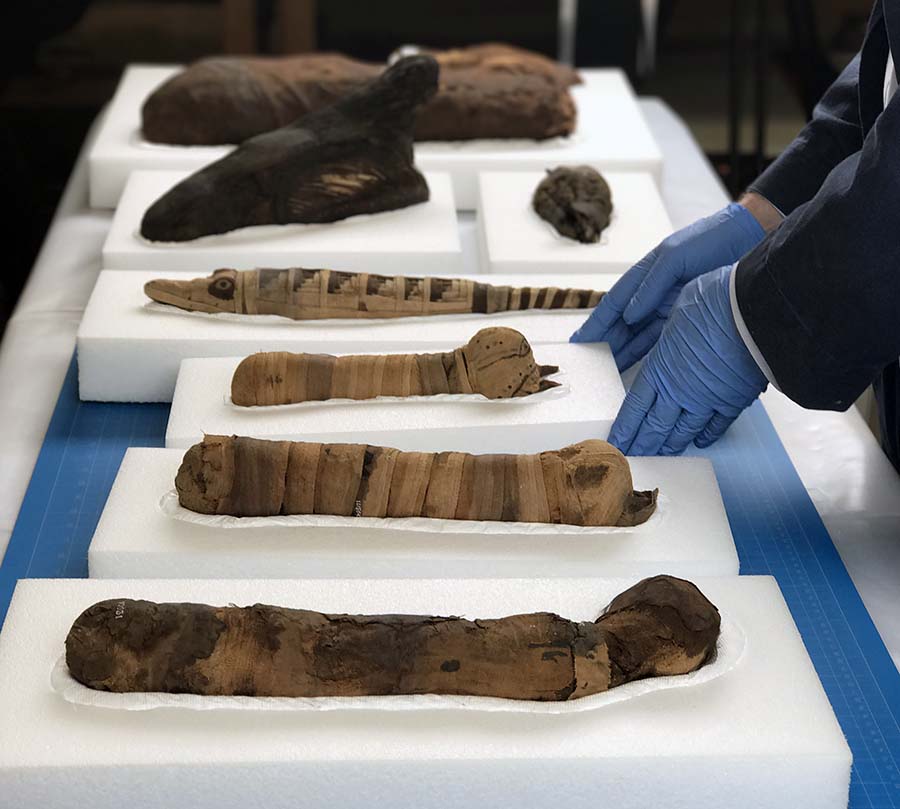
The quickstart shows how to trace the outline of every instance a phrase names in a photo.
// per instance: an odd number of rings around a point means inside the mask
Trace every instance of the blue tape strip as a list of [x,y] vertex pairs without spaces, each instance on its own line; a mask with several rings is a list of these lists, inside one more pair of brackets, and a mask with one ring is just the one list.
[[[825,528],[760,402],[749,409],[714,447],[694,454],[710,457],[714,464],[741,562],[742,574],[772,574],[778,581],[855,757],[850,805],[854,809],[900,809],[900,726],[900,678]],[[4,618],[16,580],[25,577],[82,577],[87,575],[87,548],[124,452],[130,446],[163,446],[169,406],[83,403],[78,400],[76,365],[72,361],[0,572],[0,619]]]
[[77,367],[74,357],[67,373],[0,570],[0,623],[4,619],[16,581],[20,578],[87,577],[87,549],[125,451],[130,446],[163,447],[170,405],[109,404],[81,402],[78,397]]
[[829,535],[760,401],[742,415],[722,440],[708,450],[691,452],[712,459],[738,551],[742,574],[775,576],[854,755],[850,802],[852,809],[900,807],[900,727],[900,677]]

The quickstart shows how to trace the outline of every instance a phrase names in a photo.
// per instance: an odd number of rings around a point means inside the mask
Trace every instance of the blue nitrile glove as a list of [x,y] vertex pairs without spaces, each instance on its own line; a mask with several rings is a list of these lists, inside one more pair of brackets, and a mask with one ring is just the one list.
[[570,338],[572,342],[609,342],[620,371],[624,371],[644,356],[656,341],[683,286],[698,276],[725,265],[734,263],[761,242],[766,232],[753,215],[742,205],[732,203],[714,215],[700,220],[668,237],[624,275],[602,299],[585,322]]
[[628,393],[610,432],[609,441],[626,453],[634,455],[679,454],[693,441],[699,447],[709,446],[721,436],[742,410],[751,404],[767,386],[767,380],[738,333],[731,307],[729,281],[734,267],[728,266],[703,275],[685,286],[655,347],[651,350]]

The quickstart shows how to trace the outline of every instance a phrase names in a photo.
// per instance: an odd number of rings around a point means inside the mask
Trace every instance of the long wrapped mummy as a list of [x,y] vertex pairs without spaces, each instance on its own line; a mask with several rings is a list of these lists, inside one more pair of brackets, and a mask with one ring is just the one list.
[[297,320],[336,318],[390,318],[428,315],[477,313],[484,314],[535,309],[587,309],[595,307],[605,293],[598,291],[549,287],[525,287],[497,286],[466,279],[415,278],[306,268],[238,270],[224,268],[215,271],[211,276],[183,281],[156,278],[144,285],[145,294],[154,301],[190,311],[254,315],[276,315]]
[[92,689],[116,692],[169,692],[212,696],[315,697],[421,694],[454,694],[540,701],[568,701],[595,694],[637,679],[686,674],[701,667],[713,655],[720,630],[720,614],[693,583],[667,576],[644,580],[617,596],[595,622],[574,622],[546,612],[472,621],[457,617],[393,615],[337,615],[265,605],[219,607],[185,603],[157,603],[124,599],[99,602],[80,614],[66,638],[66,662],[73,677]]
[[558,450],[529,455],[405,452],[392,448],[361,444],[327,444],[307,442],[271,441],[242,437],[208,436],[187,451],[174,481],[181,506],[194,512],[242,517],[305,514],[374,517],[425,517],[441,519],[508,521],[600,526],[632,526],[645,522],[655,510],[657,491],[634,492],[628,460],[606,441],[589,440]]
[[[207,58],[194,63],[162,84],[148,97],[142,108],[142,136],[152,142],[191,145],[233,144],[293,122],[337,102],[374,79],[383,71],[383,65],[358,61],[339,54],[320,53],[271,58]],[[479,138],[525,138],[542,139],[571,134],[575,127],[576,109],[568,87],[581,81],[575,71],[538,54],[505,45],[493,43],[443,51],[427,51],[440,65],[440,84],[436,97],[422,107],[415,121],[415,140],[453,140]]]
[[261,352],[246,358],[238,365],[232,378],[231,395],[233,403],[240,406],[267,406],[333,399],[369,399],[381,396],[426,396],[440,394],[480,394],[490,399],[523,397],[558,385],[542,377],[559,370],[554,366],[539,366],[525,337],[513,328],[491,327],[478,331],[466,345],[451,352],[416,354],[349,355],[342,356],[281,352]]

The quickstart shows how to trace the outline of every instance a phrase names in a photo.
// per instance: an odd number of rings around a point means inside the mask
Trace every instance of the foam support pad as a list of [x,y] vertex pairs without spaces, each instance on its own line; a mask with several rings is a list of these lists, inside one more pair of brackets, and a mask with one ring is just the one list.
[[526,398],[501,401],[441,401],[441,397],[423,397],[405,402],[366,400],[344,404],[308,403],[301,406],[238,408],[225,399],[230,395],[232,375],[242,358],[185,359],[181,364],[166,434],[166,446],[187,448],[207,434],[240,435],[269,439],[332,442],[352,442],[360,440],[405,450],[528,453],[554,449],[589,438],[605,438],[626,395],[608,344],[564,344],[538,346],[534,351],[537,363],[558,365],[562,372],[558,378],[566,387],[537,394],[531,403]]
[[199,809],[295,809],[476,806],[480,807],[562,805],[569,809],[665,807],[669,809],[843,809],[847,804],[851,755],[774,579],[766,576],[695,580],[706,596],[747,634],[746,653],[734,669],[705,685],[656,693],[598,710],[555,716],[513,713],[355,711],[270,713],[178,711],[131,712],[72,706],[51,690],[49,679],[73,620],[89,605],[103,599],[122,598],[246,605],[259,602],[331,612],[451,614],[485,618],[547,609],[575,620],[593,620],[610,600],[635,580],[428,580],[176,581],[22,580],[17,586],[0,640],[0,793],[7,807],[138,809],[189,806]]
[[586,244],[561,236],[532,209],[531,198],[545,174],[536,172],[486,172],[479,175],[478,241],[481,267],[488,273],[539,273],[543,276],[553,273],[624,273],[672,232],[673,228],[653,177],[647,173],[602,172],[610,187],[614,207],[611,221],[598,242]]
[[103,250],[103,266],[127,270],[146,270],[161,273],[184,270],[207,274],[222,266],[263,267],[339,267],[345,271],[416,275],[425,267],[433,275],[457,275],[462,269],[462,251],[450,177],[445,173],[427,173],[430,199],[423,203],[396,210],[357,216],[328,224],[296,224],[250,227],[180,243],[153,243],[140,237],[140,224],[146,210],[176,183],[188,176],[184,171],[139,171],[131,175],[116,211]]
[[[102,271],[99,276],[78,330],[79,397],[83,400],[139,402],[171,401],[182,358],[246,356],[255,352],[278,350],[321,353],[367,353],[376,348],[382,351],[426,351],[464,345],[477,330],[490,325],[507,326],[525,334],[533,346],[549,343],[565,343],[587,317],[588,310],[525,311],[492,315],[452,315],[358,321],[292,321],[280,318],[221,318],[177,311],[150,310],[142,288],[147,281],[161,277],[191,279],[198,273],[119,271]],[[553,286],[607,290],[620,276],[600,275],[553,276]],[[464,277],[517,286],[536,286],[533,276],[480,276],[463,273]]]
[[[458,210],[473,210],[477,203],[477,172],[487,170],[541,170],[565,163],[592,163],[609,170],[650,171],[658,181],[662,173],[662,155],[639,108],[634,93],[623,71],[616,69],[579,70],[584,82],[571,89],[579,117],[576,131],[571,137],[536,141],[522,139],[416,143],[415,161],[421,170],[448,172],[452,178]],[[89,153],[90,203],[92,207],[115,208],[130,173],[138,169],[194,171],[228,153],[232,146],[177,146],[153,144],[143,140],[140,131],[140,109],[147,96],[181,67],[133,65],[126,69]]]
[[738,558],[711,462],[701,458],[629,458],[636,489],[660,488],[661,498],[657,513],[645,524],[630,528],[598,528],[588,533],[564,533],[559,526],[531,524],[514,533],[503,523],[503,533],[467,533],[462,522],[417,520],[418,524],[440,522],[443,530],[393,530],[324,515],[311,517],[309,527],[238,527],[223,529],[174,519],[159,508],[161,498],[174,488],[174,480],[184,453],[181,449],[128,448],[91,542],[88,556],[90,576],[102,578],[308,578],[523,577],[539,575],[547,577],[653,575],[663,570],[683,577],[732,575],[738,573]]

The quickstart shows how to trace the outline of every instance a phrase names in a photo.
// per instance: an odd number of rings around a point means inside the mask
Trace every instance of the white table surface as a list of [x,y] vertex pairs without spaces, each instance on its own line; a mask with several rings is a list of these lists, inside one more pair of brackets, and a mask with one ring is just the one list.
[[[5,550],[74,348],[76,328],[100,267],[101,248],[111,222],[111,213],[87,208],[87,172],[83,149],[32,273],[0,345],[0,445],[0,555]],[[896,664],[900,660],[900,480],[855,408],[844,414],[804,411],[774,390],[764,394],[765,405],[788,452],[823,519]],[[725,205],[729,198],[682,121],[661,100],[643,99],[640,106],[664,155],[662,194],[676,229]],[[476,257],[474,218],[465,214],[461,223],[465,267],[473,267]]]

